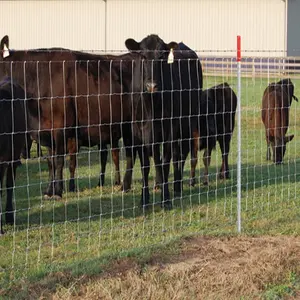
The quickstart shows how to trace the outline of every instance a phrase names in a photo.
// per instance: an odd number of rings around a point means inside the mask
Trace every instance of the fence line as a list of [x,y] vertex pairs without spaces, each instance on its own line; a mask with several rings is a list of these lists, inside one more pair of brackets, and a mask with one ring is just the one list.
[[[211,97],[221,89],[220,95],[225,97],[226,86],[224,80],[237,94],[237,125],[232,137],[229,158],[231,178],[220,177],[219,167],[223,156],[218,146],[211,156],[212,161],[209,171],[209,181],[204,185],[201,181],[206,177],[201,174],[204,164],[201,163],[201,172],[196,170],[194,185],[190,184],[193,157],[188,157],[182,179],[183,193],[180,197],[175,196],[171,199],[175,209],[171,212],[159,208],[160,202],[156,192],[152,192],[150,212],[144,212],[140,207],[141,175],[145,168],[141,168],[138,161],[132,173],[132,189],[125,192],[114,186],[115,182],[114,157],[107,149],[93,147],[80,151],[75,150],[77,171],[74,179],[79,190],[67,191],[66,186],[62,199],[42,199],[42,190],[50,181],[47,177],[47,165],[41,158],[22,160],[16,179],[14,202],[14,219],[13,226],[4,225],[7,237],[0,240],[0,247],[8,250],[1,253],[0,258],[3,264],[0,269],[0,277],[7,272],[11,272],[11,278],[19,279],[44,266],[49,269],[56,265],[83,260],[88,254],[95,258],[114,250],[121,251],[135,247],[152,245],[179,235],[219,232],[238,232],[258,227],[257,220],[266,216],[271,220],[275,219],[287,209],[289,213],[294,212],[291,207],[297,207],[297,182],[300,178],[297,169],[299,162],[296,155],[298,147],[296,134],[292,145],[286,148],[286,165],[273,165],[262,162],[266,147],[265,133],[261,119],[261,101],[265,88],[273,81],[272,77],[287,76],[285,72],[278,71],[293,67],[295,71],[294,77],[299,78],[297,74],[300,65],[272,59],[252,58],[252,62],[243,57],[239,63],[235,58],[209,58],[201,60],[204,70],[204,91]],[[80,98],[85,101],[104,96],[107,102],[112,96],[133,97],[144,92],[118,90],[114,92],[96,88],[91,90],[93,84],[100,82],[99,73],[93,72],[96,79],[86,76],[86,70],[78,86],[84,84],[82,89],[73,94],[66,88],[62,94],[57,94],[51,90],[51,94],[27,96],[26,100],[40,102],[49,99],[53,102],[67,99],[76,101]],[[105,185],[96,188],[99,177],[99,168],[103,152],[111,163],[107,165]],[[131,147],[121,144],[110,145],[112,149],[120,152],[120,172],[126,172],[125,152]],[[298,120],[297,106],[291,105],[290,130],[296,131]],[[151,159],[149,186],[156,187],[154,163]],[[215,118],[233,113],[232,109],[228,112],[215,111],[202,114]],[[71,162],[70,152],[57,155],[50,154],[51,159],[64,158],[64,163]],[[76,124],[76,130],[100,128],[100,124]],[[196,92],[195,88],[185,89],[164,90],[164,92]],[[140,122],[129,119],[120,121],[113,124],[136,124]],[[44,67],[48,75],[54,71],[53,64],[47,63]],[[74,128],[63,124],[63,128],[57,124],[55,130],[68,130]],[[64,170],[64,186],[72,177]],[[293,80],[295,87],[295,95],[299,96],[299,82]],[[30,64],[26,62],[22,70],[25,75]],[[92,67],[92,62],[84,64],[87,71]],[[26,84],[30,85],[30,78],[24,75]],[[152,121],[161,121],[161,117],[153,117]],[[253,80],[241,79],[253,75]],[[176,183],[176,179],[170,179],[170,185]],[[172,178],[176,176],[171,165]],[[7,136],[5,132],[0,134],[0,138]],[[233,91],[227,100],[232,101]],[[255,79],[265,74],[267,78]],[[73,69],[76,77],[79,69]],[[170,115],[163,120],[171,120]],[[221,135],[226,139],[227,132]],[[22,132],[15,129],[14,134]],[[104,122],[103,126],[112,125]],[[26,130],[27,134],[35,131]],[[183,141],[193,140],[189,137]],[[76,62],[70,64],[73,68]]]
[[237,124],[237,178],[237,229],[238,233],[241,233],[242,229],[241,216],[241,201],[242,197],[241,192],[241,165],[242,161],[241,154],[241,147],[242,143],[241,136],[241,55],[241,36],[237,36],[237,58],[236,56],[237,64]]
[[[300,57],[278,58],[272,58],[246,57],[242,57],[241,76],[244,77],[257,77],[280,76],[287,75],[292,78],[298,78],[300,71]],[[213,76],[224,76],[231,77],[237,68],[237,63],[235,57],[221,57],[216,56],[210,57],[199,57],[203,66],[203,70],[205,74]]]

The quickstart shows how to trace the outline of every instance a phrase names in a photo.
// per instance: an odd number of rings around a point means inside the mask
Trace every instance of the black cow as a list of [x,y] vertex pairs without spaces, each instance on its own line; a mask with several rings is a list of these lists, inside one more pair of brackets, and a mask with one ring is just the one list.
[[[232,134],[234,130],[235,122],[235,116],[237,104],[237,97],[233,90],[230,88],[229,84],[225,82],[209,89],[203,91],[202,101],[207,100],[214,106],[210,109],[210,114],[214,116],[216,133],[216,137],[220,147],[222,154],[222,164],[219,175],[219,178],[224,179],[230,178],[229,166],[228,161],[228,157],[230,149],[230,145]],[[195,170],[197,163],[197,159],[191,161],[191,185],[194,185],[195,181]],[[207,149],[204,154],[204,161],[208,161],[208,165],[210,162],[210,158],[212,147],[205,149]],[[207,183],[207,178],[205,178],[205,183]]]
[[[167,208],[172,208],[168,185],[170,162],[172,157],[174,168],[174,192],[179,195],[182,190],[183,167],[190,148],[190,141],[193,137],[193,131],[198,127],[198,118],[200,114],[199,107],[203,85],[201,64],[196,53],[182,43],[171,42],[167,44],[156,35],[149,35],[140,42],[137,42],[133,39],[126,39],[125,46],[131,51],[138,52],[140,56],[135,65],[134,83],[136,91],[142,91],[136,98],[134,105],[136,111],[135,118],[139,125],[139,135],[144,144],[152,149],[155,163],[162,175],[162,205]],[[143,151],[141,158],[143,174],[142,206],[148,205],[149,201],[148,176],[149,172],[149,160],[147,156],[147,150]],[[161,144],[163,149],[162,159],[160,162],[160,148]]]
[[203,184],[207,186],[209,182],[208,169],[210,165],[211,157],[211,151],[215,148],[216,142],[216,135],[215,112],[215,107],[213,102],[211,98],[202,96],[199,106],[200,114],[198,120],[199,126],[193,129],[193,139],[191,139],[191,162],[190,183],[191,187],[195,185],[195,173],[196,167],[198,160],[198,151],[204,150],[203,161],[205,167]]
[[4,188],[3,182],[6,171],[6,192],[7,196],[6,207],[6,224],[14,224],[13,201],[13,188],[15,184],[17,166],[20,165],[20,154],[25,143],[26,131],[26,115],[25,117],[24,90],[18,85],[12,83],[10,78],[5,78],[0,83],[0,231],[3,235],[3,214],[2,209],[3,203],[2,192]]

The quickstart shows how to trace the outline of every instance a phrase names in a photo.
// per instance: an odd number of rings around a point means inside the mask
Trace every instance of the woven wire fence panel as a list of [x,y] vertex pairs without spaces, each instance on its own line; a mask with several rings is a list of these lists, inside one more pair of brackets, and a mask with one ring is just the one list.
[[[5,112],[14,118],[15,112],[12,103],[23,103],[26,128],[15,131],[16,122],[11,121],[8,153],[12,154],[17,138],[21,136],[28,151],[22,151],[21,165],[17,167],[13,192],[13,208],[6,214],[5,199],[6,191],[1,199],[4,236],[0,239],[2,249],[0,277],[3,283],[63,270],[82,273],[92,265],[97,268],[99,261],[128,254],[135,249],[145,249],[186,235],[236,233],[237,211],[237,142],[234,124],[237,87],[236,61],[233,55],[226,57],[205,56],[198,51],[203,70],[203,87],[197,58],[180,58],[170,62],[170,50],[160,53],[161,57],[136,57],[89,54],[58,49],[20,53],[24,56],[14,60],[14,51],[1,64],[7,75],[2,87],[9,86],[9,93],[0,100],[8,105]],[[298,121],[297,104],[294,100],[289,107],[289,127],[287,135],[295,134],[294,139],[287,143],[283,164],[276,165],[266,159],[266,132],[261,118],[263,94],[268,85],[290,76],[294,87],[294,95],[298,96],[298,81],[295,77],[297,63],[278,59],[255,58],[247,57],[242,60],[241,110],[242,118],[242,175],[242,227],[245,232],[271,232],[277,225],[285,232],[294,232],[297,219],[297,125]],[[170,70],[167,78],[156,83],[155,90],[153,85],[147,84],[147,79],[156,79],[154,70],[164,70]],[[209,137],[213,142],[210,160],[204,154]],[[164,173],[159,180],[159,168],[170,168],[169,178],[164,182]],[[15,155],[8,156],[1,166],[12,160],[18,164],[19,158]],[[150,168],[147,186],[144,180],[148,159]],[[16,98],[15,85],[20,86],[24,94]],[[149,202],[145,200],[145,186],[149,189]],[[170,196],[166,197],[165,186],[169,187]],[[0,137],[8,136],[6,127]],[[189,112],[188,116],[181,113],[187,107]],[[190,103],[196,99],[198,104],[194,107]],[[199,70],[191,76],[193,67]],[[210,164],[205,175],[205,163]],[[195,165],[195,154],[199,159]],[[225,163],[228,155],[228,169]]]

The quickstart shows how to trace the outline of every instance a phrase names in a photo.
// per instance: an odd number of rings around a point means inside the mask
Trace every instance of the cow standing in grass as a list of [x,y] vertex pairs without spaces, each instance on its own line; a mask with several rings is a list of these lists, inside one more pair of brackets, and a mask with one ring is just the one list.
[[291,103],[293,98],[298,102],[297,98],[294,94],[294,86],[290,79],[284,79],[276,83],[272,83],[265,89],[262,100],[262,120],[264,124],[266,132],[267,150],[267,160],[271,160],[271,147],[273,154],[273,161],[275,164],[279,164],[283,162],[284,157],[286,149],[286,144],[291,141],[294,137],[294,135],[285,136],[289,126],[289,111]]
[[[193,134],[198,130],[198,121],[201,114],[200,105],[203,83],[201,63],[196,53],[182,43],[171,42],[166,43],[156,35],[149,35],[140,42],[128,38],[125,43],[128,50],[139,53],[141,58],[135,62],[134,86],[140,94],[134,103],[136,121],[139,121],[140,137],[144,145],[151,149],[156,166],[162,169],[157,173],[162,174],[162,191],[161,198],[163,207],[168,208],[172,207],[168,185],[170,164],[170,160],[173,159],[174,173],[174,194],[181,198],[183,170],[186,158],[190,150],[191,140],[198,137]],[[143,170],[143,182],[142,203],[143,207],[149,204],[148,176],[149,172],[149,159],[146,152],[140,157]],[[160,162],[160,146],[162,146],[162,158]]]
[[[99,144],[101,150],[106,148],[108,144],[115,145],[122,136],[126,148],[127,168],[129,175],[124,177],[131,179],[132,168],[132,137],[131,130],[132,112],[130,95],[124,80],[122,72],[126,71],[125,64],[118,58],[114,61],[106,56],[90,54],[61,48],[35,49],[26,51],[16,50],[9,50],[9,36],[4,36],[0,43],[0,49],[2,53],[0,57],[0,76],[9,75],[24,88],[26,96],[31,95],[32,99],[28,105],[28,120],[31,136],[43,146],[48,148],[49,185],[45,193],[45,198],[61,198],[63,190],[63,174],[64,158],[66,154],[70,154],[70,174],[69,191],[75,191],[74,177],[76,165],[76,154],[81,146],[91,147]],[[100,151],[101,159],[101,165],[106,165],[107,154],[102,155],[104,151]],[[100,185],[104,182],[103,176],[100,176]]]
[[[210,88],[203,91],[202,98],[202,102],[207,102],[207,108],[209,104],[214,106],[208,113],[214,117],[215,122],[216,138],[219,144],[222,154],[222,163],[219,175],[219,179],[226,179],[230,178],[230,174],[228,160],[228,155],[229,155],[231,139],[235,124],[235,116],[237,104],[237,97],[236,95],[227,82],[226,82]],[[192,186],[195,184],[195,171],[197,163],[197,154],[191,161],[191,178],[190,182]],[[203,158],[204,163],[209,165],[212,148],[210,147],[205,147]],[[202,139],[204,140],[206,135],[202,135]],[[201,148],[201,138],[199,150],[201,150],[203,146]],[[204,183],[208,182],[206,177]],[[203,124],[200,129],[204,127]]]
[[2,197],[4,176],[6,171],[6,192],[7,196],[6,207],[6,223],[12,225],[14,224],[13,201],[13,188],[15,184],[16,172],[17,165],[20,165],[20,154],[25,143],[26,133],[26,122],[24,98],[24,90],[19,85],[13,84],[9,78],[6,78],[0,82],[0,231],[3,235],[3,214],[2,210],[3,204]]

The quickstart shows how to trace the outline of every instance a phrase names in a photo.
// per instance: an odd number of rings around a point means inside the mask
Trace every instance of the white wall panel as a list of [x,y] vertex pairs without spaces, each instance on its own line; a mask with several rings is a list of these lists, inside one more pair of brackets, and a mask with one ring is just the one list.
[[[107,50],[125,50],[124,42],[126,38],[131,37],[139,40],[151,33],[159,34],[165,41],[182,41],[194,49],[214,53],[218,51],[225,51],[234,50],[236,46],[236,35],[240,34],[242,38],[242,48],[253,52],[246,53],[250,55],[283,55],[277,52],[285,50],[285,2],[281,0],[107,0]],[[101,0],[49,0],[23,1],[12,0],[8,1],[0,1],[0,35],[9,34],[12,48],[26,48],[59,46],[73,49],[90,50],[105,50],[105,2]],[[254,50],[267,51],[264,53]]]
[[[268,51],[265,55],[276,55],[275,51],[284,51],[285,21],[285,3],[281,0],[144,0],[108,0],[108,49],[124,49],[124,40],[129,37],[140,40],[148,34],[153,33],[159,34],[166,41],[183,41],[194,49],[200,50],[219,51],[236,49],[236,35],[241,34],[243,48],[251,51],[256,50]],[[261,53],[250,53],[260,55]]]
[[104,49],[105,5],[104,1],[100,0],[95,0],[73,1],[69,0],[53,1],[41,0],[39,1],[0,1],[0,33],[1,37],[7,33],[10,38],[10,44],[11,48],[20,49],[24,49],[46,47],[64,47],[74,49]]

